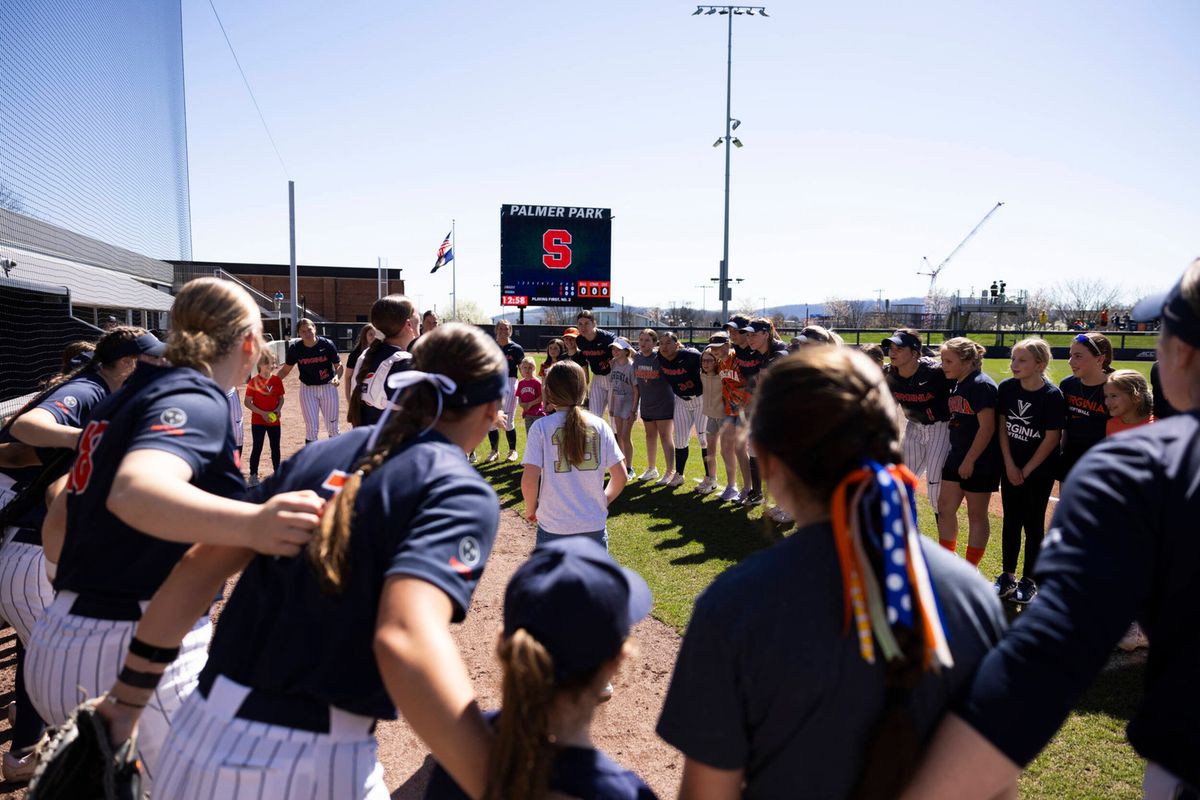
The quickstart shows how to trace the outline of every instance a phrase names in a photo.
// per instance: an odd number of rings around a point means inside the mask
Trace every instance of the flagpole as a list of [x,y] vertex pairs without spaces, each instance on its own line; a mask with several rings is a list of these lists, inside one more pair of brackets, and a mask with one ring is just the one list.
[[455,220],[452,218],[451,247],[451,251],[453,256],[452,263],[452,319],[457,320],[457,305],[456,276],[457,254],[455,230]]

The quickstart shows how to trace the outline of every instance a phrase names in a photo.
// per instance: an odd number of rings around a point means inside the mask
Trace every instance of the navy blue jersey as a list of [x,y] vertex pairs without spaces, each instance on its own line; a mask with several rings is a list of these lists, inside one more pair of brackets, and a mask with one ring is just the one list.
[[756,382],[757,374],[762,368],[764,361],[764,355],[749,347],[733,346],[731,349],[735,366],[742,380],[746,385],[748,390],[752,390]]
[[[569,746],[558,749],[551,767],[549,790],[577,800],[655,800],[657,796],[636,774],[621,767],[598,749]],[[468,795],[462,791],[441,765],[437,763],[426,790],[425,800],[467,800]],[[484,714],[489,723],[495,728],[499,714],[495,711]]]
[[657,356],[659,363],[661,376],[670,386],[675,395],[686,398],[702,395],[703,391],[700,376],[700,364],[701,356],[700,352],[692,348],[680,347],[673,359],[666,359],[659,349]]
[[615,339],[615,335],[607,330],[596,328],[594,339],[590,341],[581,335],[576,340],[578,350],[594,375],[608,375],[611,369],[611,346]]
[[[689,757],[714,768],[745,771],[744,798],[841,798],[850,795],[868,755],[863,751],[884,707],[886,666],[880,657],[871,665],[861,657],[857,637],[844,633],[842,578],[832,529],[827,522],[806,527],[776,545],[752,555],[722,574],[699,596],[680,650],[657,727],[660,737]],[[937,595],[954,663],[953,668],[924,674],[911,692],[909,706],[920,742],[928,736],[951,701],[970,681],[977,663],[1000,638],[1004,627],[1004,615],[992,589],[967,563],[922,536],[921,545]]]
[[[356,389],[362,400],[359,411],[359,426],[374,425],[380,418],[391,394],[386,387],[386,379],[392,373],[412,368],[412,358],[407,355],[408,351],[404,348],[380,340],[361,356],[362,363],[359,368]],[[380,379],[375,381],[377,373]]]
[[305,345],[302,340],[297,339],[290,343],[286,350],[286,363],[297,367],[301,382],[306,385],[319,385],[328,383],[336,376],[336,367],[341,361],[335,344],[327,338],[318,336],[315,344],[311,347]]
[[[977,369],[968,377],[951,385],[948,403],[950,412],[949,431],[950,449],[945,464],[956,469],[970,449],[980,428],[978,417],[980,411],[997,408],[998,387],[988,375]],[[997,465],[1001,463],[997,439],[994,434],[986,449],[978,456],[977,465]]]
[[[202,681],[221,675],[259,690],[306,697],[361,715],[389,719],[397,714],[379,673],[373,646],[380,597],[388,577],[402,575],[423,579],[443,590],[453,603],[455,621],[462,621],[495,539],[499,515],[499,500],[484,478],[468,463],[463,450],[433,431],[397,451],[364,480],[356,500],[344,590],[334,595],[323,590],[305,553],[293,558],[256,557],[246,568],[221,616]],[[362,453],[372,428],[356,428],[350,433],[309,445],[282,465],[280,471],[249,496],[261,501],[278,492],[310,489],[329,499]]]
[[[99,403],[110,394],[108,384],[98,374],[88,371],[54,388],[35,408],[44,410],[51,414],[59,424],[82,429],[85,422]],[[63,460],[54,467],[58,454],[70,452],[53,448],[37,448],[38,455],[44,467],[36,468],[30,480],[39,476],[47,469],[51,472],[45,476],[47,485],[68,472],[70,460]],[[30,538],[40,540],[41,528],[47,511],[43,496],[18,519],[12,521],[12,525],[34,531]]]
[[522,346],[511,340],[509,343],[500,347],[501,350],[504,355],[508,365],[508,377],[515,378],[519,377],[519,366],[521,362],[525,357],[525,352]]
[[1035,575],[1040,588],[1037,600],[1025,608],[999,646],[982,662],[959,713],[966,721],[1018,765],[1028,764],[1051,738],[1102,669],[1131,621],[1138,620],[1151,640],[1141,696],[1128,727],[1128,739],[1138,753],[1195,786],[1200,786],[1200,729],[1195,722],[1200,716],[1200,639],[1197,634],[1200,605],[1200,538],[1197,534],[1200,501],[1200,411],[1192,411],[1106,439],[1084,455],[1061,488],[1060,501],[1036,563]]
[[923,424],[946,421],[950,419],[948,400],[952,383],[947,377],[937,361],[927,358],[920,358],[915,374],[907,378],[901,376],[896,368],[890,366],[885,371],[889,388],[909,420]]
[[1074,376],[1069,376],[1060,382],[1059,386],[1065,398],[1067,409],[1065,425],[1066,440],[1064,449],[1075,454],[1075,459],[1093,445],[1105,438],[1108,415],[1107,408],[1104,402],[1104,383],[1092,386],[1085,385],[1082,380]]
[[[1015,465],[1020,468],[1027,464],[1042,444],[1048,431],[1061,431],[1064,424],[1065,402],[1062,393],[1054,384],[1043,378],[1043,385],[1034,391],[1025,390],[1017,378],[1009,378],[999,383],[998,392],[997,414],[1003,416],[1011,456]],[[1053,468],[1057,453],[1052,453],[1037,469]]]
[[778,341],[771,341],[768,346],[768,350],[764,353],[755,351],[758,357],[759,362],[758,367],[753,373],[748,383],[752,393],[764,370],[777,360],[788,355],[786,345]]
[[1153,399],[1153,415],[1159,421],[1179,413],[1166,398],[1161,386],[1159,365],[1156,360],[1151,366],[1150,375],[1150,382]]
[[108,597],[149,600],[190,545],[147,536],[118,519],[106,507],[116,470],[127,453],[144,449],[166,451],[184,460],[192,469],[191,485],[221,497],[240,497],[244,491],[225,392],[209,378],[190,368],[141,365],[120,392],[111,395],[95,407],[81,435],[68,481],[66,535],[54,588]]

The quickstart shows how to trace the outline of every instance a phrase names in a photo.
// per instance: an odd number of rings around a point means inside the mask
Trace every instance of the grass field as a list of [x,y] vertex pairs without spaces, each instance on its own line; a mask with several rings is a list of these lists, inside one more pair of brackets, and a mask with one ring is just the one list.
[[[1008,359],[985,359],[984,371],[998,383],[1003,380],[1012,376]],[[1071,372],[1066,360],[1056,360],[1051,362],[1047,371],[1047,376],[1056,384],[1066,377],[1070,376]],[[1139,371],[1149,381],[1150,370],[1152,362],[1134,361],[1114,361],[1112,365],[1113,369],[1133,369]]]
[[[686,485],[675,490],[632,481],[612,507],[609,522],[610,549],[616,558],[645,577],[655,596],[654,615],[683,634],[696,596],[727,568],[791,532],[764,520],[760,509],[748,510],[720,503],[715,494],[702,498],[691,491],[704,472],[698,450],[693,444]],[[1139,661],[1107,670],[1092,687],[1057,736],[1021,778],[1021,796],[1032,798],[1140,798],[1142,763],[1125,740],[1124,728],[1140,696],[1144,664]],[[520,496],[521,465],[500,463],[479,466],[499,494],[503,507],[524,511]],[[1000,518],[992,517],[992,540],[980,569],[990,581],[1000,570]],[[644,431],[639,421],[633,432],[635,466],[640,474],[646,465]],[[921,532],[936,538],[936,529],[927,502],[920,503]],[[1008,375],[1006,359],[988,362],[987,372],[998,380]],[[966,513],[960,513],[960,549],[965,551]],[[518,424],[518,448],[524,448],[524,425]],[[478,451],[481,462],[488,450],[486,440]]]

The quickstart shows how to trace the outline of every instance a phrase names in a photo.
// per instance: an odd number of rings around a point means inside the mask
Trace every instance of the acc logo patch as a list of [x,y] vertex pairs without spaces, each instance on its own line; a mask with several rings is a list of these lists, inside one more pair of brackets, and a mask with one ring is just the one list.
[[73,396],[65,396],[62,400],[63,403],[67,408],[72,409],[76,408],[78,405],[78,400]]
[[322,489],[336,496],[344,487],[348,477],[348,473],[336,469],[331,471],[322,484]]
[[471,536],[465,536],[459,541],[458,552],[459,560],[467,567],[472,569],[479,564],[482,558],[482,550],[479,541]]
[[168,426],[178,428],[185,425],[188,418],[186,413],[182,409],[173,407],[165,410],[161,413],[160,418],[161,423]]

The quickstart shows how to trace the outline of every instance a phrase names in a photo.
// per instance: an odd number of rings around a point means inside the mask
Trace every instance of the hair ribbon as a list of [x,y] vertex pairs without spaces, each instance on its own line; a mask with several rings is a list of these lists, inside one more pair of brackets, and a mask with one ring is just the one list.
[[392,390],[387,404],[373,430],[366,444],[366,452],[373,451],[380,435],[393,411],[399,408],[397,401],[402,392],[420,383],[429,383],[436,389],[437,408],[434,417],[427,426],[420,431],[419,436],[428,432],[439,422],[443,409],[443,396],[456,392],[458,387],[454,380],[442,374],[409,369],[388,376],[386,385]]

